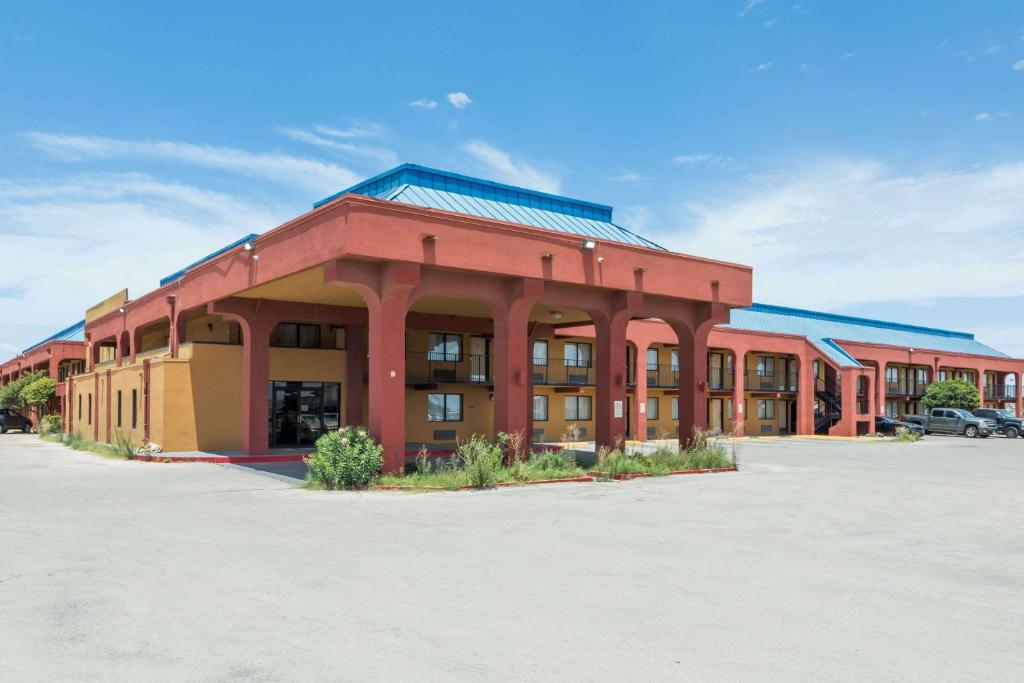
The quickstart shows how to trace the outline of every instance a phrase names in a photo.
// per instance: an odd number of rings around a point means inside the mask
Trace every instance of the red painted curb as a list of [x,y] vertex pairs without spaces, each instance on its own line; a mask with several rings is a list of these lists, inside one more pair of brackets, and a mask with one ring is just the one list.
[[[714,468],[694,470],[683,470],[671,471],[664,475],[659,476],[686,475],[697,474],[732,472],[738,471],[737,467],[730,467],[726,468]],[[619,481],[640,478],[647,478],[655,476],[649,473],[627,473],[616,475],[615,480]],[[587,473],[594,478],[608,478],[606,473],[595,471],[591,471]]]
[[135,456],[135,460],[146,462],[177,463],[217,463],[224,464],[288,462],[297,462],[302,461],[308,456],[301,454],[288,454],[257,456],[202,456],[194,457],[159,454]]
[[[562,483],[593,482],[595,477],[588,475],[571,478],[536,480],[523,482],[501,482],[496,484],[490,488]],[[434,486],[392,485],[375,485],[371,488],[378,490],[402,490],[439,491],[450,490],[444,487]],[[455,490],[473,490],[479,488],[475,486],[467,484]]]

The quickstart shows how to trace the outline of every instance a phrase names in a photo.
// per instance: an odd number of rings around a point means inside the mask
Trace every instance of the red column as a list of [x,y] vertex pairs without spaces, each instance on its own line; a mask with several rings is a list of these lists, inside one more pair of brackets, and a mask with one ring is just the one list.
[[878,409],[875,402],[877,394],[872,385],[873,382],[877,382],[877,372],[873,375],[867,374],[869,385],[867,389],[868,405],[868,427],[867,434],[875,434],[875,421],[874,417],[878,414]]
[[745,394],[746,350],[741,348],[733,350],[733,376],[734,380],[733,395],[733,433],[737,436],[745,436],[745,423],[746,417]]
[[625,399],[626,333],[630,315],[621,311],[612,315],[592,313],[596,336],[596,396],[594,409],[595,429],[595,449],[604,446],[611,447],[620,442],[625,443]]
[[269,341],[273,325],[267,321],[256,318],[240,320],[243,330],[242,396],[242,415],[243,419],[242,442],[242,449],[245,454],[250,455],[266,453],[269,448]]
[[365,424],[364,399],[364,380],[366,375],[367,347],[367,328],[359,326],[348,326],[345,331],[346,353],[346,382],[345,393],[346,411],[345,426],[360,425]]
[[493,421],[495,436],[501,432],[510,433],[523,432],[526,443],[532,442],[532,435],[529,431],[529,417],[532,404],[529,375],[532,371],[532,361],[528,363],[531,353],[529,338],[529,317],[534,304],[543,293],[543,283],[539,281],[524,281],[515,282],[506,300],[491,302],[494,332],[492,366],[494,384]]
[[981,407],[985,405],[985,372],[983,368],[977,367],[979,368],[975,368],[976,384],[979,395]]
[[650,343],[642,343],[638,342],[635,346],[636,351],[633,366],[635,385],[633,413],[635,429],[634,438],[639,441],[647,441],[647,420],[646,405],[648,394],[646,363],[646,353]]
[[815,383],[816,379],[813,372],[813,362],[809,354],[804,353],[799,358],[797,404],[797,417],[796,434],[809,435],[814,434]]
[[677,322],[668,322],[676,333],[679,345],[679,377],[678,381],[679,399],[679,434],[680,444],[684,446],[689,443],[696,429],[706,430],[708,426],[707,413],[707,339],[711,326],[701,324],[695,333],[685,324]]
[[111,400],[112,396],[111,379],[111,369],[106,371],[105,383],[105,411],[106,425],[105,434],[107,443],[111,443]]
[[93,440],[98,442],[99,438],[99,373],[94,371],[94,386],[91,410],[90,413],[89,418],[92,422],[93,428]]
[[[875,399],[875,409],[872,416],[885,414],[887,397],[886,396],[886,369],[887,363],[879,361],[874,380],[876,384]],[[907,372],[915,373],[914,378],[916,387],[916,368],[910,367]],[[872,425],[874,424],[874,420],[872,420]]]
[[369,325],[369,429],[372,436],[384,447],[383,471],[391,473],[401,472],[405,462],[405,428],[406,370],[405,327],[410,298],[410,288],[384,285],[380,300],[376,302],[368,301]]
[[1016,372],[1010,373],[1014,377],[1015,405],[1015,412],[1018,417],[1020,417],[1022,413],[1022,389],[1024,389],[1021,385],[1021,374]]

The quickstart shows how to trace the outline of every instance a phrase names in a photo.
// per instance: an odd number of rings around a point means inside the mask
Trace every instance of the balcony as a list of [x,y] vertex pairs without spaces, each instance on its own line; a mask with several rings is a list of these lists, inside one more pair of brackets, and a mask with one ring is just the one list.
[[655,388],[674,388],[678,387],[679,375],[679,370],[678,366],[672,365],[658,365],[648,364],[646,367],[647,386]]
[[918,397],[923,396],[930,383],[925,382],[921,383],[907,382],[886,382],[885,392],[887,396],[897,396]]
[[435,352],[407,352],[406,365],[406,380],[408,384],[439,383],[487,384],[493,383],[488,355],[450,354]]
[[761,391],[794,392],[798,391],[798,373],[796,372],[767,374],[756,371],[748,371],[746,375],[746,389],[749,391]]
[[708,388],[712,391],[731,391],[734,386],[734,377],[732,368],[713,368],[708,368]]
[[547,358],[545,362],[534,361],[533,368],[533,381],[535,385],[558,386],[596,386],[596,377],[594,369],[589,361],[582,361],[573,359]]
[[986,385],[984,388],[984,398],[992,400],[1016,400],[1018,394],[1016,385],[994,384],[996,385]]

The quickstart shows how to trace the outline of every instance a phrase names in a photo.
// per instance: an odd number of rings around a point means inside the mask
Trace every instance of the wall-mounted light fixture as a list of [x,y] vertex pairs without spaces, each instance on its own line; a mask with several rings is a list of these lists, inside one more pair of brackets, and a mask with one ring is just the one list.
[[582,242],[581,247],[585,250],[592,251],[596,249],[597,244],[596,240],[589,238],[585,238]]
[[553,258],[553,254],[551,253],[546,253],[542,254],[541,258],[545,260],[552,260]]
[[126,311],[127,310],[123,307],[121,307],[118,309],[120,314],[124,314]]
[[247,240],[243,245],[244,250],[247,251],[253,251],[255,247],[255,243],[251,240]]
[[430,234],[428,234],[423,236],[423,238],[422,238],[424,242],[433,242],[437,240],[438,239],[436,235]]
[[561,320],[563,317],[563,313],[559,311],[555,310],[551,310],[549,314],[552,319],[555,320]]
[[603,256],[599,256],[597,259],[598,263],[604,263],[605,260]]

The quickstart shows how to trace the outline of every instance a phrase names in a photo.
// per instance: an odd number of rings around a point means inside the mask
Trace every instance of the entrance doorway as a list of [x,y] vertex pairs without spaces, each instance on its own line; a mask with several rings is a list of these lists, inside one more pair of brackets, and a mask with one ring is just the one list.
[[708,422],[709,430],[717,433],[723,431],[724,420],[723,409],[723,399],[718,398],[709,399],[708,416]]
[[271,381],[270,386],[270,422],[269,439],[271,447],[294,446],[312,446],[318,437],[327,431],[339,429],[340,423],[340,383]]

